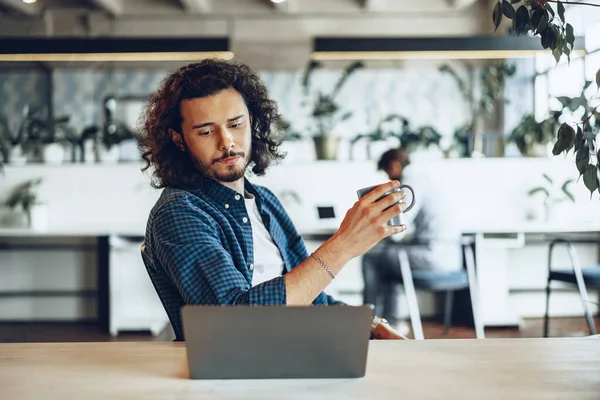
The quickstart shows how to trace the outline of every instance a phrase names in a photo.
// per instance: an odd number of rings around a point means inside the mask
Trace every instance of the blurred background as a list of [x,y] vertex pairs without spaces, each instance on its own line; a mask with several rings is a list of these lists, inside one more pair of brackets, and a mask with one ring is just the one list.
[[[146,273],[139,253],[148,213],[161,192],[150,187],[134,137],[144,101],[168,73],[189,62],[212,56],[245,63],[257,71],[281,109],[282,121],[275,127],[289,156],[261,177],[249,177],[255,183],[269,187],[281,200],[311,251],[335,232],[347,210],[356,200],[356,189],[387,181],[386,174],[377,170],[377,160],[388,148],[401,147],[410,151],[413,167],[435,181],[439,194],[457,219],[463,236],[473,239],[482,319],[488,337],[542,337],[550,242],[556,239],[571,240],[581,267],[595,267],[600,261],[600,224],[598,179],[576,167],[574,152],[552,155],[561,123],[580,124],[592,143],[600,127],[597,72],[600,68],[600,7],[553,4],[554,12],[528,9],[526,19],[495,0],[79,0],[0,0],[0,297],[0,341],[169,340],[169,323]],[[583,304],[587,306],[598,324],[598,291],[590,287],[588,298],[569,283],[555,283],[549,307],[551,337],[589,335]],[[452,307],[453,329],[443,335],[444,295],[418,289],[417,296],[427,338],[474,337],[469,290],[458,290]],[[326,291],[350,304],[361,304],[363,284],[360,257],[350,263]],[[552,266],[572,269],[574,254],[557,245]],[[543,27],[556,26],[555,33],[532,34]],[[560,44],[562,53],[551,50]],[[594,154],[587,162],[596,165]]]

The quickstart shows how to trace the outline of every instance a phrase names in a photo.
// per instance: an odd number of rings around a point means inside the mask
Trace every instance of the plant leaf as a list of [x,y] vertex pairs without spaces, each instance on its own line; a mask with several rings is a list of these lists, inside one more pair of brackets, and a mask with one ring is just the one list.
[[546,197],[549,197],[550,195],[549,191],[546,188],[542,187],[537,187],[530,190],[529,189],[528,195],[531,196],[539,192],[541,192],[545,193]]
[[569,191],[568,186],[568,185],[572,183],[573,181],[574,180],[570,179],[566,181],[565,181],[561,187],[562,192],[573,202],[575,202],[575,199],[572,193]]
[[584,140],[583,136],[583,132],[580,126],[578,126],[577,129],[576,137],[575,138],[574,151],[576,152],[580,149],[582,145]]
[[556,42],[556,38],[555,33],[551,26],[547,26],[541,33],[541,43],[543,48],[546,49],[554,49]]
[[511,20],[515,18],[516,14],[516,13],[513,7],[508,1],[504,0],[502,2],[502,12],[507,18],[511,19]]
[[494,32],[496,31],[500,24],[502,20],[502,3],[498,2],[494,8],[493,13],[493,22],[495,27]]
[[587,141],[586,140],[578,151],[576,155],[576,166],[580,174],[580,177],[586,171],[587,167],[589,164],[589,149]]
[[543,173],[543,177],[552,185],[553,184],[553,180],[545,173]]
[[571,47],[573,50],[575,38],[573,26],[570,24],[566,24],[566,30],[565,37],[567,41]]
[[559,154],[566,150],[567,152],[573,147],[575,139],[575,132],[573,128],[569,125],[567,123],[563,123],[560,127],[557,134],[557,141],[554,146],[552,152],[555,156]]
[[308,93],[310,86],[310,78],[311,78],[314,71],[314,70],[319,68],[323,65],[321,63],[315,60],[311,60],[307,65],[304,71],[302,79],[302,85],[305,94],[309,94]]
[[583,175],[583,178],[585,186],[587,187],[590,192],[590,198],[594,191],[599,188],[599,184],[598,179],[596,168],[595,166],[590,164],[587,168]]
[[[542,10],[541,8],[536,10],[532,16],[531,21],[531,28],[534,29],[536,34],[540,34],[542,32],[548,27],[549,19],[548,13],[543,9]],[[534,23],[536,22],[533,17],[540,18],[538,19],[537,20],[537,24]]]
[[565,23],[565,8],[561,1],[558,1],[557,8],[558,13],[559,17],[563,24]]
[[529,13],[528,9],[524,6],[520,6],[517,10],[515,20],[515,27],[518,34],[521,34],[525,32],[529,23]]
[[[597,174],[599,181],[600,179],[600,161],[597,164]],[[600,151],[599,149],[597,156],[597,159],[600,160]],[[598,191],[600,195],[600,186],[599,184]]]
[[600,89],[600,69],[599,69],[596,74],[595,81],[596,79],[596,86],[597,84],[599,91]]
[[562,46],[558,45],[560,46],[558,46],[552,50],[552,54],[555,59],[556,63],[558,63],[559,62],[562,55]]

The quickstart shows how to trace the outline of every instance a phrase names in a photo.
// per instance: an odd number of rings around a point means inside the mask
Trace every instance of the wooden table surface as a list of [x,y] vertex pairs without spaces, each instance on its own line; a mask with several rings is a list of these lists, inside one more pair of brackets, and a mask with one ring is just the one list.
[[0,344],[0,399],[78,399],[82,400],[107,399],[378,399],[600,399],[600,338],[559,338],[553,339],[497,339],[475,340],[371,341],[366,377],[358,379],[253,380],[189,380],[184,344],[168,342],[47,343]]

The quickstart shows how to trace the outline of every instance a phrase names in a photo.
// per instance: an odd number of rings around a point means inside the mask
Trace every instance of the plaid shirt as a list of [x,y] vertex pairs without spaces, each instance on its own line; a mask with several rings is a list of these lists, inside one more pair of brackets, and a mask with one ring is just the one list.
[[[215,304],[286,305],[286,291],[283,276],[252,287],[252,281],[254,257],[252,231],[243,196],[231,189],[207,178],[201,188],[185,190],[166,188],[150,213],[145,236],[144,260],[150,277],[171,321],[177,340],[183,340],[180,311],[184,304]],[[304,243],[282,205],[272,192],[261,186],[251,184],[245,179],[245,190],[256,197],[256,203],[265,225],[281,253],[284,263],[283,275],[309,257]],[[322,292],[312,303],[320,305],[343,304]]]

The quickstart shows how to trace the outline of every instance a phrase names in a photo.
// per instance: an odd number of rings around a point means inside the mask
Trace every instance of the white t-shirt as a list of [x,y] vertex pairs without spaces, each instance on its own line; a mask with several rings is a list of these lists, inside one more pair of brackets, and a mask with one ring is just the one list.
[[462,266],[462,259],[460,243],[461,233],[455,213],[451,206],[448,198],[449,194],[440,189],[438,184],[432,179],[412,166],[407,166],[403,172],[401,182],[412,186],[415,192],[415,206],[404,215],[408,229],[403,233],[390,236],[391,240],[397,242],[415,240],[429,242],[428,246],[406,247],[412,269],[434,269],[450,271],[459,270]]
[[254,254],[254,267],[252,281],[252,287],[282,275],[284,265],[284,261],[278,248],[275,244],[272,237],[266,228],[263,222],[254,197],[250,198],[245,198],[245,203],[252,229],[252,234]]

